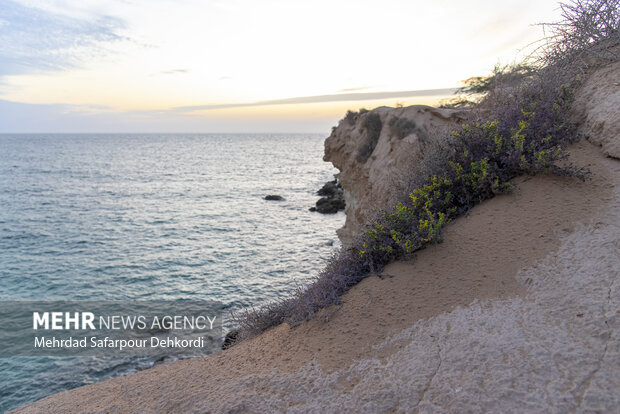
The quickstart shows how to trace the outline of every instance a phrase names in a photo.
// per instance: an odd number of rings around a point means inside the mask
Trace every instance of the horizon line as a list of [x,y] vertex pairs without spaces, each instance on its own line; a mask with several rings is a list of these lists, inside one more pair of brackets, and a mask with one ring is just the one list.
[[240,135],[244,134],[246,135],[269,134],[279,135],[294,134],[323,134],[320,132],[300,131],[302,132],[0,132],[0,135],[42,135],[46,134],[57,135],[79,135],[84,134],[115,135],[119,135],[123,134],[128,135],[136,135],[140,134],[155,135],[155,134],[170,135],[195,134],[193,135],[204,134],[231,134]]

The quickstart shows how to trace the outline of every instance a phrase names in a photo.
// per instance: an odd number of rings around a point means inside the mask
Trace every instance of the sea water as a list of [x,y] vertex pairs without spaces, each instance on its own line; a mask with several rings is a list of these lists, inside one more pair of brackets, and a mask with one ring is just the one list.
[[[223,303],[224,311],[250,305],[259,306],[288,294],[297,286],[310,282],[338,246],[335,230],[344,223],[344,214],[322,215],[308,211],[317,200],[316,191],[338,171],[322,160],[324,135],[302,134],[50,134],[0,135],[0,300],[214,300]],[[156,362],[148,358],[100,358],[2,357],[0,361],[0,412],[57,392],[146,369]],[[280,194],[285,201],[265,201],[265,195]]]

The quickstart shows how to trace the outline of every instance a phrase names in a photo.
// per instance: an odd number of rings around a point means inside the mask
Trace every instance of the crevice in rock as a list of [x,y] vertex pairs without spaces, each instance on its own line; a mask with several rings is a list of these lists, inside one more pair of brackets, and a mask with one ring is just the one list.
[[607,332],[602,353],[596,364],[596,366],[582,382],[579,387],[580,391],[577,397],[577,405],[573,411],[576,412],[582,405],[586,394],[590,388],[594,376],[599,372],[606,357],[609,343],[612,337],[612,331],[608,321],[608,313],[611,302],[611,294],[614,283],[613,280],[608,288],[607,297],[607,301],[604,308],[604,323],[607,329]]
[[425,388],[422,391],[418,402],[414,408],[414,412],[418,413],[419,406],[424,400],[426,396],[427,391],[431,388],[432,384],[440,369],[442,364],[441,348],[439,339],[436,340],[438,356],[439,361]]

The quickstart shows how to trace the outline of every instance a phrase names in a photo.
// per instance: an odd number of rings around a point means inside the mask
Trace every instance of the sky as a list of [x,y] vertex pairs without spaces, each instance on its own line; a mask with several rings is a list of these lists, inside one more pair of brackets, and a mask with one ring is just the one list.
[[191,132],[328,132],[349,109],[371,108],[383,105],[437,104],[469,77],[488,74],[496,63],[507,64],[529,53],[528,45],[544,36],[542,28],[535,24],[560,20],[557,0],[382,0],[315,0],[311,1],[273,0],[0,0],[0,132],[134,132],[138,133]]

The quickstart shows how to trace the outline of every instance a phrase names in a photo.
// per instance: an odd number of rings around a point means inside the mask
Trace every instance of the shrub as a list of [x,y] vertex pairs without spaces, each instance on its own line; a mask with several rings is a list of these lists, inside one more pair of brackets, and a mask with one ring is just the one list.
[[357,112],[349,110],[348,110],[344,118],[350,125],[354,125],[356,120],[357,120],[358,116],[363,114],[369,112],[366,108],[362,108]]
[[[525,110],[526,105],[522,110],[522,116],[512,124],[497,121],[467,124],[459,131],[454,133],[451,153],[445,154],[444,167],[430,175],[409,194],[409,203],[400,203],[390,212],[385,213],[374,222],[356,247],[359,253],[368,263],[366,270],[379,269],[390,261],[404,257],[430,243],[439,241],[442,228],[450,221],[482,201],[512,190],[510,180],[518,175],[552,171],[585,178],[585,171],[572,168],[565,170],[555,166],[555,162],[566,157],[562,145],[568,142],[567,136],[573,127],[554,118],[549,126],[539,119],[549,115]],[[554,113],[560,115],[559,110]]]
[[541,43],[533,59],[540,65],[545,67],[560,66],[565,70],[572,71],[587,65],[587,58],[606,61],[613,61],[619,58],[617,45],[620,41],[620,9],[618,0],[572,0],[560,3],[560,7],[562,18],[559,22],[542,24],[547,34]]
[[362,122],[362,128],[365,130],[366,136],[365,140],[358,149],[358,161],[363,162],[367,161],[372,154],[378,142],[383,125],[379,114],[370,111],[365,117]]
[[391,118],[388,124],[390,128],[391,133],[399,139],[402,139],[413,132],[417,132],[422,140],[426,141],[426,134],[418,129],[416,123],[406,118],[396,116]]
[[447,98],[440,101],[440,105],[439,108],[450,109],[455,109],[466,108],[470,107],[476,103],[473,100],[461,97],[462,96],[456,96],[451,98]]
[[358,113],[350,110],[348,110],[344,118],[350,125],[354,125]]

